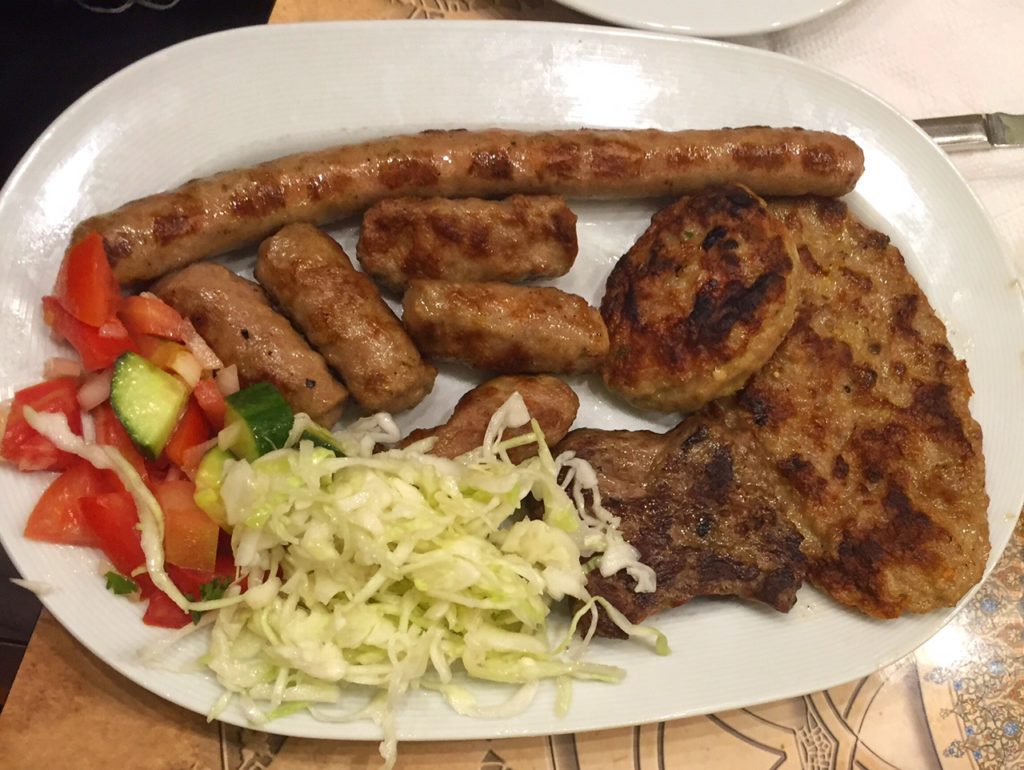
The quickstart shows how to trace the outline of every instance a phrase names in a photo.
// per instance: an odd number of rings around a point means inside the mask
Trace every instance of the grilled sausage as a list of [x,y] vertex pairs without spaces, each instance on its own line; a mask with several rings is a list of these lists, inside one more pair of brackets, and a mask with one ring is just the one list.
[[199,333],[226,364],[236,364],[242,386],[266,380],[275,385],[295,411],[304,412],[321,424],[330,427],[339,419],[348,392],[330,373],[325,362],[292,327],[287,320],[273,309],[259,286],[214,263],[205,263],[190,266],[161,280],[153,289],[156,294],[190,321]]
[[[413,430],[399,445],[403,447],[432,436],[437,438],[430,453],[447,458],[454,458],[481,446],[492,415],[517,391],[522,397],[530,414],[538,423],[549,446],[553,446],[564,438],[575,419],[579,405],[579,400],[572,388],[556,377],[545,375],[531,376],[501,376],[485,382],[463,395],[447,422],[434,428]],[[529,444],[509,450],[510,459],[517,463],[536,455],[537,444]],[[503,438],[507,439],[529,432],[529,425],[505,431]]]
[[311,225],[293,223],[261,244],[255,270],[257,279],[277,305],[286,313],[341,377],[356,401],[368,410],[395,412],[417,405],[432,390],[437,370],[425,363],[396,316],[384,302],[370,278],[354,269],[344,250],[330,236]]
[[571,268],[578,252],[576,217],[561,197],[516,195],[500,201],[436,198],[426,199],[408,198],[383,200],[371,207],[364,216],[356,254],[363,269],[389,290],[403,291],[410,278],[428,278],[461,281],[516,281],[563,276]]
[[460,360],[483,370],[505,373],[579,373],[595,370],[607,353],[609,345],[607,330],[598,311],[580,297],[554,288],[522,287],[497,282],[467,283],[414,279],[403,297],[403,322],[424,355]]
[[139,199],[81,222],[72,236],[73,242],[94,230],[104,238],[116,278],[123,284],[152,279],[190,262],[259,241],[290,222],[323,222],[360,212],[379,200],[394,197],[499,197],[516,193],[549,194],[596,198],[678,195],[725,182],[742,183],[760,195],[842,195],[852,190],[863,169],[863,152],[851,139],[830,133],[788,128],[750,127],[714,130],[576,130],[533,133],[494,129],[479,131],[431,131],[298,154],[188,182],[174,190]]

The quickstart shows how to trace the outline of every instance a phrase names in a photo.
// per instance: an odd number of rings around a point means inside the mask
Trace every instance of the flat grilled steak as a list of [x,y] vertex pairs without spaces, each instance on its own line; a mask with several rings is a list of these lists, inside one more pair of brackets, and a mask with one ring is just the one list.
[[772,200],[769,207],[791,229],[805,268],[804,293],[795,326],[771,359],[724,408],[743,415],[760,448],[797,494],[799,504],[791,508],[792,521],[804,537],[802,550],[809,559],[809,577],[835,599],[876,617],[889,618],[955,604],[981,577],[989,549],[982,432],[967,409],[971,390],[966,365],[951,352],[945,329],[887,237],[862,225],[839,200],[803,198]]
[[[594,570],[587,581],[592,594],[604,596],[634,623],[699,596],[734,596],[761,601],[783,612],[791,609],[804,576],[805,564],[800,548],[801,537],[781,512],[795,504],[789,484],[779,484],[779,478],[742,429],[735,431],[732,417],[712,405],[666,434],[583,429],[572,432],[558,445],[558,451],[571,450],[591,463],[598,473],[603,505],[620,518],[623,537],[640,551],[642,560],[656,571],[658,587],[655,593],[634,593],[633,580],[621,573],[605,578]],[[616,626],[602,616],[599,634],[621,636]]]

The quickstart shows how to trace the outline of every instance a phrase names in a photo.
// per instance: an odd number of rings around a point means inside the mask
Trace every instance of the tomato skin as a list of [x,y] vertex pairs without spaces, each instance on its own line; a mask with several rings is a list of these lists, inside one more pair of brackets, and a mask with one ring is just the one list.
[[121,323],[115,319],[105,324],[104,329],[93,327],[81,322],[64,309],[55,297],[48,296],[43,298],[44,320],[77,351],[82,361],[83,368],[88,371],[97,371],[111,366],[122,353],[129,351],[137,351],[137,346],[129,336]]
[[166,562],[180,567],[212,573],[216,565],[217,547],[220,528],[194,503],[195,485],[186,478],[170,481],[152,482],[153,491],[164,513],[164,549]]
[[144,459],[118,418],[109,402],[105,402],[93,410],[92,414],[94,419],[96,443],[117,448],[135,469],[146,483],[149,479],[149,470]]
[[81,410],[77,400],[78,381],[70,376],[47,381],[21,390],[15,394],[0,445],[0,455],[22,471],[47,470],[65,470],[76,460],[75,456],[60,450],[30,426],[24,416],[24,408],[28,406],[38,412],[63,413],[67,418],[70,429],[78,435],[82,435],[82,423]]
[[72,246],[65,255],[54,288],[54,293],[62,308],[78,321],[91,327],[98,328],[114,317],[120,301],[120,288],[111,269],[102,237],[96,233],[91,233]]
[[218,431],[224,427],[225,418],[227,406],[226,401],[215,380],[208,378],[199,381],[193,390],[193,396],[214,429]]
[[170,629],[182,628],[191,622],[190,616],[179,608],[163,591],[156,590],[149,596],[147,608],[143,617],[143,621],[146,625]]
[[203,413],[195,399],[189,399],[185,410],[164,449],[164,455],[174,464],[188,473],[190,469],[194,473],[195,468],[187,468],[189,458],[187,454],[189,449],[205,442],[212,437],[213,432]]
[[141,535],[137,527],[138,517],[134,500],[126,491],[104,493],[93,497],[87,497],[82,500],[82,510],[85,521],[98,539],[100,547],[118,572],[129,577],[133,570],[145,564],[145,558],[141,543]]
[[118,316],[133,337],[144,335],[157,337],[179,341],[183,340],[184,321],[178,312],[155,296],[132,295],[124,298],[121,302],[118,312]]
[[50,484],[39,499],[29,517],[24,532],[25,536],[30,539],[59,544],[89,546],[99,546],[101,541],[86,522],[82,508],[82,499],[114,491],[110,477],[104,472],[96,469],[85,460],[77,460]]

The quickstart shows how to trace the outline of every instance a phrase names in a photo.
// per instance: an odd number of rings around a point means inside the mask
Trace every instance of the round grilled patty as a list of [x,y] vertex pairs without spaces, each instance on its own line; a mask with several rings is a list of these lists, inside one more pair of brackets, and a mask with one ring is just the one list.
[[713,399],[736,392],[771,356],[794,322],[802,266],[786,226],[769,213],[766,203],[745,187],[733,184],[684,197],[654,215],[650,227],[616,265],[608,279],[601,312],[609,331],[610,350],[601,372],[607,386],[636,406],[663,411],[693,411]]

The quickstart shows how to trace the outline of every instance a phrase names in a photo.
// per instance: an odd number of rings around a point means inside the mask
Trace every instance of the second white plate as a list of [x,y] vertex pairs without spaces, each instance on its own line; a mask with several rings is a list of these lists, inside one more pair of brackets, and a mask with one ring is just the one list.
[[626,3],[619,0],[556,0],[562,4],[608,22],[639,29],[707,37],[726,37],[743,36],[777,31],[821,16],[845,4],[850,0],[632,0]]

